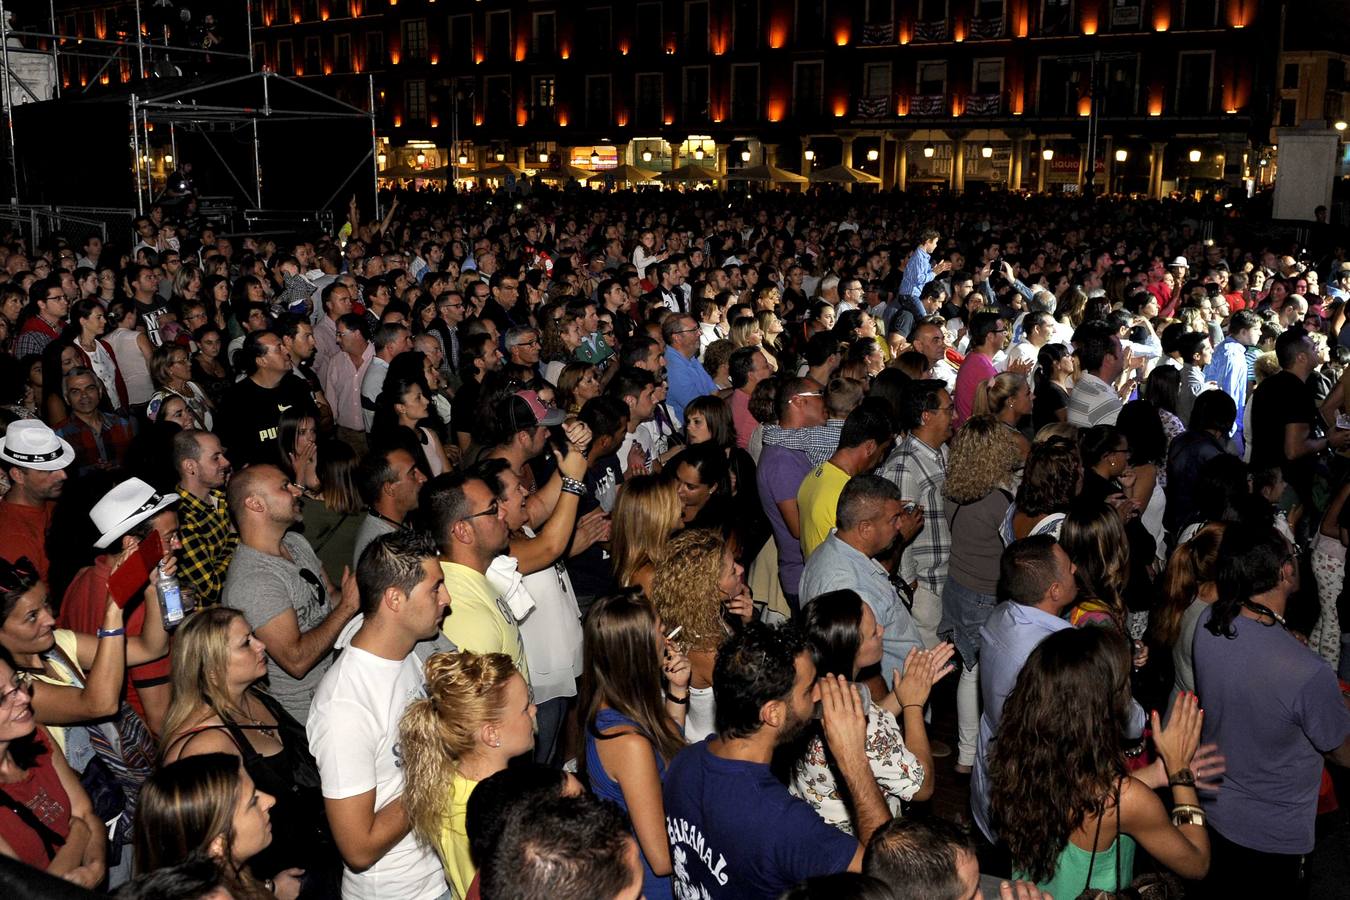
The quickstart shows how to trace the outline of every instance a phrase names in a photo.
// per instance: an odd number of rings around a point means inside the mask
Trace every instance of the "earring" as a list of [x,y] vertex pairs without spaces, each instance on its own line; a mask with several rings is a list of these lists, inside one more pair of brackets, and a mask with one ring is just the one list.
[[500,748],[501,744],[499,740],[492,743],[492,747],[495,749]]

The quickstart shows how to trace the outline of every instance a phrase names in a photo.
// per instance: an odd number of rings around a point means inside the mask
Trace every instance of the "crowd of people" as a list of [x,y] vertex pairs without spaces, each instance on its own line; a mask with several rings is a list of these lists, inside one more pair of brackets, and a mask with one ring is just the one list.
[[[353,204],[336,235],[233,236],[157,205],[126,244],[0,242],[0,873],[34,897],[107,892],[123,898],[638,898],[1003,898],[1304,896],[1320,816],[1338,809],[1349,761],[1346,547],[1350,544],[1350,245],[1325,232],[1299,256],[1232,210],[1183,201],[822,194],[806,207],[786,195],[555,192],[523,185],[514,193],[399,195],[378,219]],[[931,798],[945,788],[970,799],[958,822],[938,817]],[[930,735],[935,707],[955,727],[953,747]]]

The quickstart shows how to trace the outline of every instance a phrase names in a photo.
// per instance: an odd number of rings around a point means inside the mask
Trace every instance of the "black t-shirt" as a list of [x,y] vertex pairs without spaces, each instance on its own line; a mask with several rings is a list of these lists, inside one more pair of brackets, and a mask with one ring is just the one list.
[[1310,388],[1304,381],[1288,371],[1281,371],[1264,379],[1254,392],[1251,402],[1251,466],[1254,471],[1280,466],[1287,483],[1306,499],[1316,467],[1316,454],[1308,454],[1296,460],[1287,460],[1284,447],[1286,426],[1290,424],[1308,424],[1312,437],[1320,434],[1320,417]]
[[[612,557],[602,545],[594,544],[585,551],[566,560],[566,566],[577,597],[592,597],[603,596],[615,590]],[[619,486],[624,480],[617,455],[612,454],[599,458],[582,479],[587,489],[587,495],[580,498],[577,511],[578,519],[600,506],[612,511]]]
[[156,347],[162,345],[161,326],[161,318],[168,310],[167,305],[159,301],[149,304],[143,304],[136,300],[135,307],[139,323],[143,326],[152,345]]
[[453,397],[452,402],[450,430],[454,436],[461,433],[473,436],[472,427],[478,416],[478,404],[481,393],[481,384],[470,377],[462,384]]
[[1046,425],[1059,422],[1058,410],[1067,408],[1069,399],[1067,393],[1060,387],[1052,383],[1048,387],[1037,390],[1034,395],[1032,413],[1033,428],[1037,431]]
[[309,387],[303,379],[289,372],[275,388],[264,388],[248,377],[236,383],[230,391],[218,419],[217,433],[227,448],[227,455],[235,469],[248,464],[264,463],[275,464],[280,460],[277,441],[280,415],[293,407],[314,408]]

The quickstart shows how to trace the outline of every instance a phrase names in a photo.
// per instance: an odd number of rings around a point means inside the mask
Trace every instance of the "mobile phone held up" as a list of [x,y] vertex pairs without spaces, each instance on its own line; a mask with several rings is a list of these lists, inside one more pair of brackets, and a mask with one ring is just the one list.
[[159,563],[163,555],[162,541],[158,532],[153,530],[140,543],[135,552],[118,567],[109,578],[109,591],[117,605],[125,609],[132,600],[138,596],[148,580],[151,573]]

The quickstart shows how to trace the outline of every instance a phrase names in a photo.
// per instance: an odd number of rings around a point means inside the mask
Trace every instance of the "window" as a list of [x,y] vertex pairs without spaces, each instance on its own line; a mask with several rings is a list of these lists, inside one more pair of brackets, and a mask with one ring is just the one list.
[[732,66],[731,79],[731,120],[739,124],[752,123],[759,120],[760,89],[758,64],[737,64]]
[[820,116],[823,106],[823,62],[819,61],[794,63],[793,92],[793,103],[792,108],[794,115]]
[[[865,4],[864,23],[870,25],[890,24],[893,20],[893,0],[866,0]],[[945,19],[945,10],[943,16]]]
[[266,54],[267,50],[266,44],[262,42],[254,42],[252,45],[252,54],[255,64],[261,69],[269,69],[269,62]]
[[530,111],[531,121],[536,124],[550,123],[554,121],[555,92],[556,84],[555,77],[551,75],[533,77],[531,84],[531,96]]
[[459,64],[468,62],[473,57],[473,32],[471,15],[454,15],[449,18],[449,36],[448,53],[450,58]]
[[1282,99],[1280,103],[1278,125],[1281,127],[1293,127],[1297,125],[1297,99]]
[[293,42],[289,39],[277,41],[276,56],[276,72],[283,74],[296,74],[293,47]]
[[891,96],[892,84],[892,74],[891,63],[886,62],[882,63],[869,63],[864,65],[863,80],[864,97],[871,99],[887,99]]
[[1182,23],[1184,28],[1214,28],[1217,22],[1218,5],[1217,0],[1184,0],[1183,18]]
[[290,0],[276,0],[276,18],[274,21],[279,24],[290,24],[291,20],[291,4]]
[[586,93],[585,120],[587,128],[607,128],[611,122],[611,80],[609,75],[589,75],[586,79]]
[[334,68],[336,72],[352,72],[352,51],[351,36],[347,34],[336,35],[334,54]]
[[1176,110],[1178,115],[1208,115],[1213,111],[1213,69],[1214,55],[1213,51],[1188,51],[1179,54]]
[[373,30],[366,33],[366,57],[365,66],[367,70],[383,68],[385,64],[384,41],[384,36],[382,32]]
[[734,0],[733,11],[733,45],[736,50],[747,50],[759,48],[759,0]]
[[635,105],[635,115],[636,125],[640,127],[661,127],[664,122],[664,113],[663,76],[659,73],[641,73],[636,76]]
[[1327,66],[1327,86],[1328,90],[1340,91],[1345,89],[1345,84],[1346,66],[1344,61],[1337,59],[1329,59]]
[[684,36],[683,45],[687,51],[704,53],[708,51],[710,36],[709,6],[707,0],[689,0],[685,6]]
[[1039,61],[1037,109],[1039,114],[1052,117],[1077,116],[1080,86],[1084,85],[1087,74],[1086,64],[1065,62],[1058,57],[1042,57]]
[[321,74],[321,51],[320,40],[316,35],[305,39],[304,47],[305,65],[305,74],[314,75]]
[[947,79],[947,62],[924,61],[917,63],[916,94],[925,96],[945,95]]
[[972,82],[972,93],[982,95],[1002,94],[1003,85],[1003,59],[981,59],[974,62]]
[[975,18],[992,19],[1003,19],[1005,12],[1005,0],[976,0],[975,9]]
[[472,125],[476,94],[476,79],[472,76],[460,76],[452,81],[452,115],[457,116],[459,125],[463,128]]
[[1061,34],[1068,33],[1072,27],[1072,0],[1043,0],[1041,23],[1041,33],[1046,34]]
[[636,6],[634,48],[637,53],[664,53],[662,29],[662,6],[658,3],[641,3]]
[[550,56],[556,53],[556,18],[553,12],[534,13],[533,20],[532,49],[534,53]]
[[425,20],[421,19],[405,20],[402,24],[403,54],[406,60],[414,62],[425,62],[428,56],[427,41],[427,25]]
[[410,122],[421,123],[427,120],[427,105],[426,82],[421,79],[413,79],[406,82],[404,86],[405,104],[405,114]]
[[1112,0],[1110,26],[1112,30],[1121,32],[1138,30],[1143,23],[1142,6],[1141,0]]
[[488,126],[499,126],[513,124],[515,104],[511,86],[511,79],[509,75],[497,75],[484,78],[484,124]]
[[686,123],[695,124],[705,124],[710,121],[709,102],[709,70],[707,66],[685,67],[683,74],[683,117]]
[[487,35],[487,57],[495,61],[504,61],[512,58],[511,45],[512,41],[509,11],[488,12],[486,19]]
[[1300,80],[1300,67],[1298,63],[1286,63],[1283,68],[1282,88],[1287,89],[1298,89]]
[[586,27],[577,30],[580,37],[581,49],[597,56],[610,54],[613,50],[612,31],[612,12],[610,7],[599,7],[586,10]]
[[795,31],[797,44],[812,43],[819,43],[826,30],[825,0],[796,0],[795,21]]
[[1138,82],[1139,58],[1109,61],[1106,65],[1104,98],[1102,114],[1108,116],[1132,116],[1137,114],[1138,106]]
[[920,22],[945,22],[947,18],[947,0],[920,0],[917,19]]
[[318,0],[303,0],[302,8],[303,10],[303,20],[309,22],[315,21],[319,20]]

